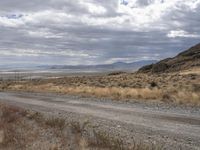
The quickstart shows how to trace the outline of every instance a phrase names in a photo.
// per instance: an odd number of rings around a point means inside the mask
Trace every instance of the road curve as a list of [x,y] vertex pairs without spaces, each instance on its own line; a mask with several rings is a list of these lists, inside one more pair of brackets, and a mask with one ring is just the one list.
[[188,113],[181,109],[177,110],[170,110],[164,111],[157,109],[153,107],[147,106],[146,107],[134,104],[124,104],[112,102],[87,100],[70,97],[61,96],[50,94],[22,93],[18,93],[0,92],[0,102],[5,102],[13,104],[33,106],[37,109],[36,105],[41,108],[52,109],[60,111],[64,111],[83,115],[87,115],[98,118],[103,119],[110,120],[114,122],[120,122],[124,124],[127,124],[133,127],[138,127],[143,130],[143,132],[150,130],[152,134],[166,135],[169,137],[176,137],[180,141],[194,149],[200,149],[200,115],[199,111],[193,112]]

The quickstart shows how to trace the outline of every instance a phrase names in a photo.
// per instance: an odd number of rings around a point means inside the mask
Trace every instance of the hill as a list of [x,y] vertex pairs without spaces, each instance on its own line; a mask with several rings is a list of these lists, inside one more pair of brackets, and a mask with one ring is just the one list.
[[111,64],[107,64],[91,65],[75,65],[77,66],[69,65],[59,65],[47,66],[48,69],[63,69],[72,70],[77,71],[75,70],[80,70],[87,71],[85,70],[107,71],[128,71],[132,70],[130,71],[136,70],[143,66],[149,64],[154,63],[157,61],[155,60],[142,60],[144,61],[131,62],[133,63],[118,62]]
[[200,44],[198,44],[185,51],[172,58],[168,58],[161,61],[157,63],[149,65],[143,67],[138,70],[139,73],[167,73],[172,72],[181,71],[197,67],[200,67]]

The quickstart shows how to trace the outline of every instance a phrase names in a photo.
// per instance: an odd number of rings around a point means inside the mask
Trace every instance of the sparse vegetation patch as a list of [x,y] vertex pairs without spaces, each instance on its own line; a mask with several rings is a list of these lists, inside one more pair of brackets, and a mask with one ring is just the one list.
[[23,110],[23,109],[11,106],[0,104],[0,149],[4,150],[11,149],[17,149],[21,150],[30,149],[39,149],[43,150],[50,149],[50,150],[55,149],[67,150],[69,149],[86,150],[84,149],[93,150],[93,149],[100,150],[149,150],[154,149],[161,150],[161,148],[157,145],[149,143],[144,144],[141,140],[140,142],[133,141],[132,145],[126,145],[124,141],[119,137],[114,136],[109,133],[102,131],[97,130],[90,124],[89,120],[84,122],[72,121],[68,122],[67,123],[65,119],[53,117],[48,118],[37,112]]
[[53,92],[74,95],[79,95],[88,97],[103,97],[110,98],[114,100],[156,100],[159,102],[196,105],[200,105],[200,74],[192,72],[191,74],[187,73],[173,73],[157,74],[125,73],[121,74],[92,76],[66,77],[54,79],[29,80],[21,82],[11,82],[7,85],[2,85],[1,90],[27,91],[40,92]]

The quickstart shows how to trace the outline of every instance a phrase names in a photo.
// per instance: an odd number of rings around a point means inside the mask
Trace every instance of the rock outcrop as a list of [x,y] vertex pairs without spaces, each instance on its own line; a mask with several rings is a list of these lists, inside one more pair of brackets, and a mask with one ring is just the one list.
[[190,69],[196,67],[200,67],[200,44],[197,45],[179,54],[175,57],[171,58],[168,58],[159,62],[155,64],[153,64],[146,66],[143,67],[138,70],[139,73],[166,73],[173,72]]

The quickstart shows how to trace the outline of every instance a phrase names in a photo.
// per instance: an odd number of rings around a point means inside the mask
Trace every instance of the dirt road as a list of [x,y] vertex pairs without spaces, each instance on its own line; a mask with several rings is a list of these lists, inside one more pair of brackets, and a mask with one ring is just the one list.
[[91,121],[97,123],[102,127],[107,126],[108,129],[119,133],[125,137],[129,139],[130,135],[139,136],[138,138],[142,138],[145,140],[149,140],[157,142],[161,142],[167,144],[167,149],[172,149],[182,146],[182,149],[200,149],[200,111],[199,109],[175,107],[163,106],[162,107],[154,105],[153,106],[149,105],[134,103],[136,104],[125,103],[121,103],[109,101],[104,101],[72,97],[68,96],[49,94],[27,93],[8,93],[2,92],[0,95],[0,101],[15,105],[33,109],[33,110],[40,111],[55,113],[66,115],[68,113],[81,116],[80,118],[86,117],[91,119]]

